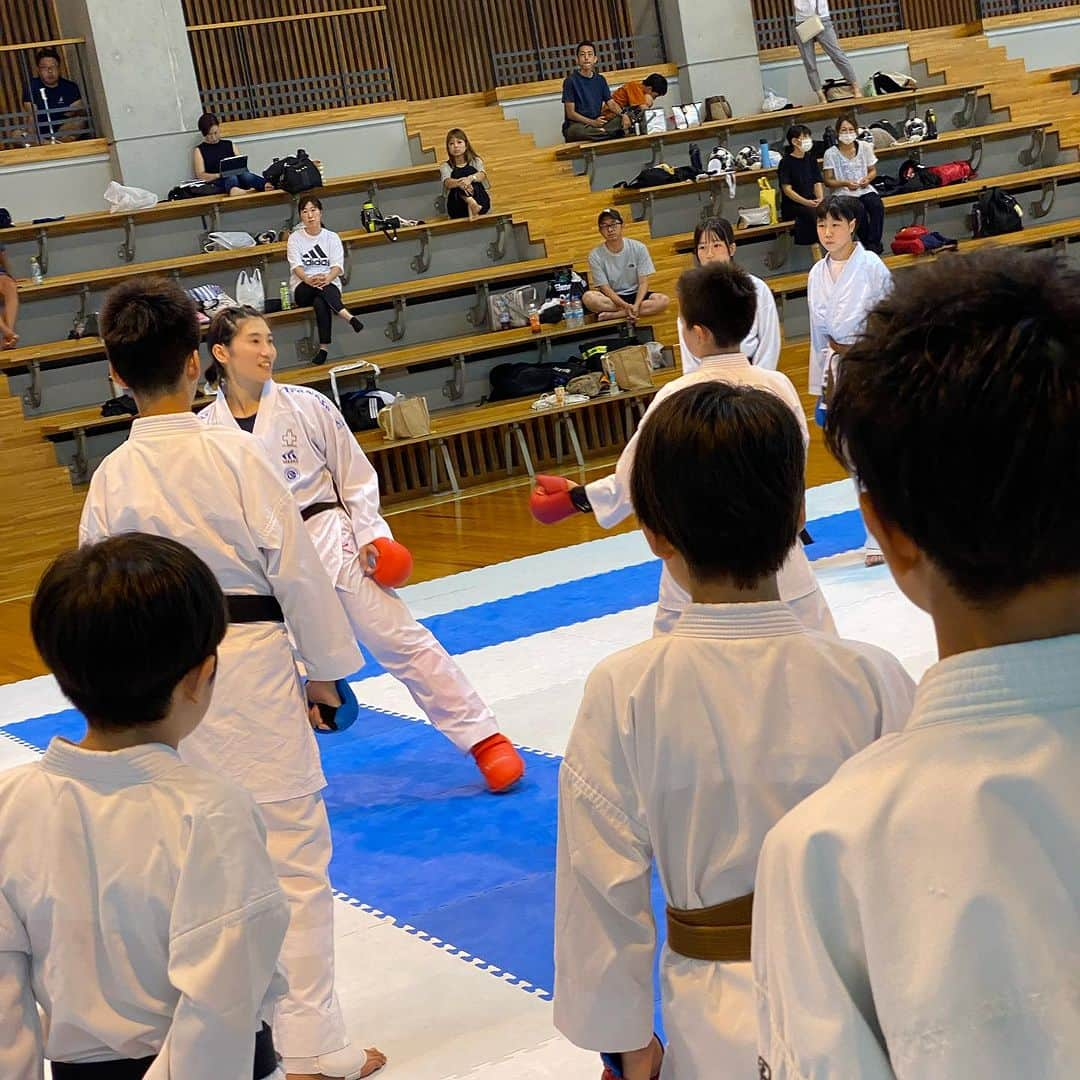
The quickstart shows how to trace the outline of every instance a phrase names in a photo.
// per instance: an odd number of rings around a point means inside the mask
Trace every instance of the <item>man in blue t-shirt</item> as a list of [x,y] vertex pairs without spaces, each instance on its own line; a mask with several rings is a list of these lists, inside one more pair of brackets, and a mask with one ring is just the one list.
[[[608,138],[622,133],[622,124],[620,115],[605,118],[602,114],[605,104],[613,100],[606,78],[596,72],[597,59],[595,46],[592,42],[584,41],[579,44],[577,51],[578,69],[564,80],[562,94],[565,116],[562,127],[563,138],[568,142]],[[619,108],[613,101],[612,106]]]
[[90,134],[85,108],[78,83],[60,77],[60,55],[53,47],[43,47],[34,54],[39,77],[31,79],[24,89],[23,104],[31,133],[35,131],[39,142],[70,142]]

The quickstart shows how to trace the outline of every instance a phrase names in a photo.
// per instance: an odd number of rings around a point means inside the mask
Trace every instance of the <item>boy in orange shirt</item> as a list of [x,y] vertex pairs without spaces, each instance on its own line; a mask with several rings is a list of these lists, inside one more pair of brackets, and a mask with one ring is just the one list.
[[602,115],[606,118],[621,114],[624,131],[629,131],[642,111],[652,107],[656,99],[667,94],[668,82],[664,76],[653,72],[643,80],[629,81],[612,92],[611,99],[605,103]]

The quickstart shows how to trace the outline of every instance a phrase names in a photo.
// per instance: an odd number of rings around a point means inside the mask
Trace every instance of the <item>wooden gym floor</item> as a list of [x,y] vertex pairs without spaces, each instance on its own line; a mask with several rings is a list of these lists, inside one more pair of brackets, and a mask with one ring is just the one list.
[[[396,537],[413,552],[416,567],[412,581],[420,582],[632,530],[635,526],[633,517],[613,530],[603,530],[591,516],[578,515],[555,526],[542,526],[534,521],[527,510],[528,481],[522,477],[500,485],[466,493],[462,498],[433,497],[407,509],[387,512]],[[46,670],[31,641],[29,629],[29,595],[0,603],[0,653],[3,657],[0,685],[45,674]],[[811,444],[807,474],[808,487],[843,479],[844,472],[825,450],[819,429],[811,423]],[[562,470],[577,480],[595,479],[611,471],[610,462],[584,470]]]

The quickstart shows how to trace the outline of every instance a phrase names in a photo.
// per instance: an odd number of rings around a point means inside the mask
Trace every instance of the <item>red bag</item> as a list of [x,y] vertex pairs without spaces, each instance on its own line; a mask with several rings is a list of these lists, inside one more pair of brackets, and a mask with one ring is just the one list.
[[930,231],[923,226],[914,225],[899,230],[891,243],[891,249],[894,254],[908,254],[917,255],[926,253],[922,237]]
[[928,171],[939,177],[942,186],[960,183],[973,179],[977,176],[968,161],[954,161],[942,165],[928,166]]

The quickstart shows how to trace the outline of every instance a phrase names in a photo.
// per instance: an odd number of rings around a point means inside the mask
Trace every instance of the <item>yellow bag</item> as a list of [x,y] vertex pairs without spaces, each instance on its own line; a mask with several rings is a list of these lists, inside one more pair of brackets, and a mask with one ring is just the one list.
[[422,437],[431,433],[430,416],[426,399],[420,395],[398,400],[382,409],[378,414],[378,422],[385,440],[392,440]]
[[[777,199],[776,192],[766,177],[760,177],[758,181],[759,189],[759,207],[768,208],[770,217],[768,224],[778,224]],[[762,167],[766,167],[764,163]]]
[[613,370],[616,383],[620,390],[632,390],[643,389],[654,385],[652,369],[649,359],[649,352],[646,346],[638,344],[607,352],[605,359]]

